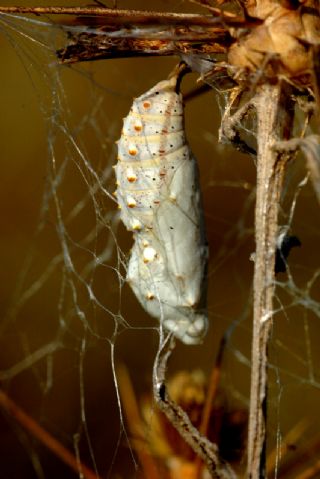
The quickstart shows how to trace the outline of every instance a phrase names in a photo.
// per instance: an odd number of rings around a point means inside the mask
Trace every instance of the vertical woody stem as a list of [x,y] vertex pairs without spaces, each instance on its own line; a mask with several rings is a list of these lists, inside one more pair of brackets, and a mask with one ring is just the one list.
[[277,152],[276,145],[279,141],[288,138],[291,130],[293,111],[289,96],[288,85],[263,85],[255,98],[255,103],[257,114],[257,137],[258,145],[257,168],[257,185],[255,219],[255,234],[256,248],[254,274],[254,297],[252,355],[251,387],[248,448],[248,479],[265,478],[266,442],[266,430],[268,363],[268,344],[272,323],[274,287],[275,254],[278,225],[278,214],[280,197],[285,165],[287,154]]

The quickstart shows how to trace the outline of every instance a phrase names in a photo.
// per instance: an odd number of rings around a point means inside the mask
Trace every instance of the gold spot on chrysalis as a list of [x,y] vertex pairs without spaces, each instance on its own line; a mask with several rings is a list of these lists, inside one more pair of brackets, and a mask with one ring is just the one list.
[[134,147],[129,147],[129,150],[128,151],[131,156],[135,156],[137,153],[137,149]]
[[128,169],[127,172],[127,181],[131,183],[135,182],[137,180],[137,176],[136,175],[132,169]]
[[133,219],[131,223],[131,226],[134,231],[140,231],[142,228],[142,226],[139,220],[135,219]]
[[144,263],[148,263],[154,261],[157,255],[157,253],[155,249],[151,247],[146,247],[143,252],[143,259]]
[[127,206],[130,208],[134,208],[136,205],[136,200],[132,197],[128,196],[130,197],[127,197]]

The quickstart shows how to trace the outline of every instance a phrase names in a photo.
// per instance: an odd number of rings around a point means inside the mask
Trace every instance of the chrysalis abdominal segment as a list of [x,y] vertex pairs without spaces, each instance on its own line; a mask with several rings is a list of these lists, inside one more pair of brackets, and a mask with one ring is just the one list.
[[205,291],[207,252],[197,166],[196,161],[185,139],[182,95],[175,92],[179,73],[160,83],[134,101],[132,107],[124,122],[122,134],[118,144],[118,162],[115,168],[118,188],[116,194],[121,213],[121,218],[127,229],[134,232],[134,242],[127,270],[127,279],[137,298],[148,313],[162,322],[163,326],[186,344],[195,344],[201,341],[207,330],[207,315],[205,309]]

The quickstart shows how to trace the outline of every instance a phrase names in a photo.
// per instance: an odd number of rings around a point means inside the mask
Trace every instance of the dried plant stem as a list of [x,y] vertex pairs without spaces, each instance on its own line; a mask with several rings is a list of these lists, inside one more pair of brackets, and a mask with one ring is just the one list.
[[165,375],[167,368],[167,362],[175,346],[175,341],[172,336],[159,350],[154,364],[153,381],[154,397],[159,407],[166,416],[172,425],[186,442],[204,462],[212,478],[217,479],[236,479],[236,475],[230,465],[220,459],[217,445],[212,443],[195,428],[191,422],[189,417],[180,406],[175,403],[169,396],[166,389],[166,380]]
[[[115,9],[110,9],[102,7],[86,7],[40,6],[0,6],[0,13],[16,14],[17,13],[43,15],[43,14],[62,15],[73,15],[80,16],[87,15],[92,16],[105,17],[108,24],[115,24],[133,22],[137,25],[140,24],[169,24],[171,25],[182,24],[186,26],[195,25],[210,26],[220,24],[227,22],[231,25],[235,26],[244,24],[245,21],[243,17],[238,17],[232,14],[224,14],[222,11],[219,16],[183,13],[159,12],[133,10]],[[217,14],[220,13],[217,9]]]
[[227,337],[223,336],[220,343],[216,359],[210,375],[209,385],[203,410],[201,423],[199,428],[200,434],[207,435],[211,415],[215,399],[216,399],[221,377],[221,370],[223,357],[226,344],[226,338]]
[[[199,431],[203,436],[207,436],[211,414],[213,409],[215,399],[217,395],[221,377],[221,370],[224,353],[226,342],[226,338],[227,337],[223,336],[220,343],[215,363],[212,369],[209,382],[209,386],[207,391],[206,398],[203,410],[201,422],[199,429]],[[195,463],[195,475],[196,479],[201,479],[202,475],[203,462],[199,456],[198,456]]]
[[276,85],[263,85],[255,97],[255,104],[257,115],[257,136],[258,144],[257,167],[257,183],[255,221],[255,231],[256,249],[254,275],[254,297],[252,355],[251,386],[248,449],[248,478],[256,479],[265,477],[266,449],[266,424],[268,365],[268,343],[272,322],[274,287],[275,249],[278,225],[278,217],[279,203],[285,164],[290,154],[276,151],[275,145],[283,139],[287,139],[291,130],[293,111],[291,107],[288,86],[280,83]]

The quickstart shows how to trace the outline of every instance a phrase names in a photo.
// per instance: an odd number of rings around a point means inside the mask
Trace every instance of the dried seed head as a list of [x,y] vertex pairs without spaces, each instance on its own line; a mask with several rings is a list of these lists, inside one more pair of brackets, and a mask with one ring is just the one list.
[[296,9],[288,8],[273,2],[266,2],[266,7],[271,5],[274,9],[268,8],[258,12],[260,17],[264,18],[264,23],[251,30],[247,35],[239,39],[229,50],[228,61],[234,68],[254,72],[261,68],[261,79],[283,76],[297,83],[306,85],[311,83],[312,60],[311,49],[316,40],[320,40],[320,28],[319,17],[310,18],[310,13],[306,13],[300,8]]

